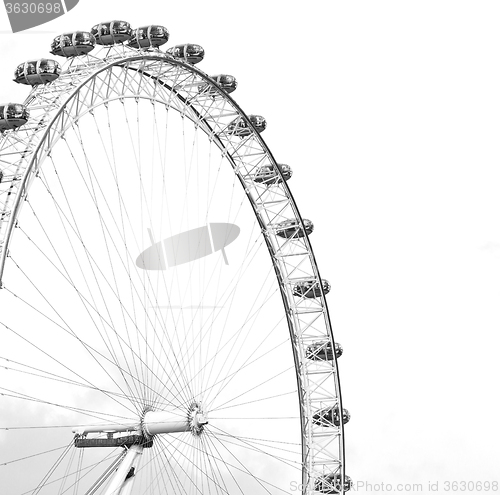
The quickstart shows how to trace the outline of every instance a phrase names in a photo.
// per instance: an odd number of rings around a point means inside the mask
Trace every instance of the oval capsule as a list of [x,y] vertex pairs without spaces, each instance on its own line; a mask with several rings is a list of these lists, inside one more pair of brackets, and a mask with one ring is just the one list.
[[[304,280],[296,283],[293,288],[293,293],[295,296],[309,298],[316,298],[321,296],[321,287],[319,283],[315,280]],[[329,293],[331,286],[329,282],[325,279],[322,279],[321,284],[325,295]]]
[[39,60],[31,60],[19,65],[16,70],[14,76],[14,81],[21,84],[31,85],[46,84],[51,82],[58,78],[61,71],[61,67],[57,61],[49,59],[41,59]]
[[342,487],[342,477],[340,473],[336,472],[336,473],[327,474],[316,479],[315,484],[315,490],[324,493],[328,495],[335,495],[340,494],[344,492],[350,491],[352,487],[352,481],[350,477],[344,474],[344,483]]
[[[327,360],[334,360],[334,354],[330,340],[322,342],[316,342],[308,346],[306,350],[306,358],[312,360],[320,361]],[[343,353],[343,348],[339,343],[335,343],[335,356],[338,360]]]
[[97,44],[104,45],[113,45],[119,43],[123,43],[131,39],[132,35],[132,30],[130,25],[128,22],[117,20],[107,22],[98,24],[91,28],[91,33],[95,38]]
[[[236,90],[237,86],[237,82],[235,77],[230,75],[224,74],[209,76],[217,85],[227,93],[231,93]],[[199,84],[198,88],[200,93],[208,92],[209,94],[214,95],[218,93],[217,89],[212,85],[208,83]]]
[[82,31],[75,31],[77,32],[65,33],[55,37],[51,45],[51,53],[58,56],[71,57],[83,55],[88,53],[95,48],[96,41],[94,37],[91,33]]
[[312,222],[306,218],[302,220],[304,227],[303,229],[298,219],[290,219],[278,223],[274,227],[277,235],[284,238],[290,238],[297,237],[301,238],[311,234],[314,230],[314,226]]
[[164,26],[156,25],[150,25],[137,28],[132,31],[132,35],[128,44],[134,48],[143,48],[158,47],[166,43],[169,38],[169,32]]
[[238,117],[234,120],[228,125],[228,131],[233,134],[242,137],[246,137],[252,134],[252,130],[255,129],[259,134],[263,132],[267,127],[267,123],[264,117],[257,115],[248,115],[248,118],[251,124],[250,126],[242,117]]
[[331,427],[334,426],[340,426],[340,424],[347,424],[351,418],[349,411],[343,407],[342,414],[342,422],[338,405],[335,406],[324,408],[316,412],[313,416],[313,423],[319,426]]
[[287,181],[291,178],[293,173],[291,167],[285,164],[277,164],[277,166],[281,172],[281,176],[272,165],[268,165],[260,167],[255,174],[253,178],[254,182],[261,183],[271,184],[280,183],[284,180]]
[[7,103],[9,104],[0,105],[0,132],[8,130],[12,130],[20,127],[27,122],[29,117],[29,113],[25,105],[17,103]]
[[196,64],[202,61],[204,57],[205,53],[203,48],[199,45],[195,44],[180,44],[182,45],[177,45],[166,50],[166,54],[167,54],[178,60],[192,64]]

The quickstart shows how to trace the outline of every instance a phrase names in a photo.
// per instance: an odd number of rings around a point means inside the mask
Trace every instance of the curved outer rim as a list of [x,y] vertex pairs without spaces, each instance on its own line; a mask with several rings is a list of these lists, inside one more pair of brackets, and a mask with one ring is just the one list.
[[[215,132],[210,123],[197,110],[194,103],[200,103],[194,98],[190,101],[159,78],[145,72],[140,71],[145,75],[164,85],[191,110],[205,127],[204,131],[212,135],[216,143],[231,163],[250,201],[263,232],[281,290],[282,298],[286,312],[294,356],[301,413],[303,470],[302,489],[303,493],[313,493],[315,480],[329,472],[328,468],[333,463],[323,462],[315,463],[314,454],[315,449],[319,452],[318,457],[324,456],[324,447],[314,449],[314,443],[319,436],[325,436],[324,431],[315,437],[311,406],[306,398],[311,380],[307,367],[316,365],[304,357],[304,344],[300,345],[297,331],[298,321],[297,305],[291,292],[288,277],[278,259],[276,246],[280,241],[259,212],[259,207],[249,191],[249,185],[239,171],[241,167],[221,139],[221,135],[230,142],[232,137],[227,133]],[[217,92],[247,124],[252,131],[251,138],[261,149],[282,179],[280,184],[300,225],[304,229],[303,221],[288,186],[269,149],[260,135],[256,132],[247,116],[233,99],[210,79],[206,74],[191,65],[160,54],[151,55],[140,50],[134,50],[131,55],[109,61],[103,60],[77,86],[51,117],[38,143],[35,147],[16,194],[7,227],[0,259],[0,287],[9,246],[20,212],[22,201],[26,199],[30,187],[43,161],[38,158],[55,124],[70,104],[85,86],[95,79],[97,75],[117,67],[127,70],[135,68],[128,66],[134,62],[158,62],[178,67],[212,86]],[[331,437],[336,437],[338,444],[338,462],[335,471],[340,474],[342,482],[341,492],[344,493],[344,478],[345,472],[343,423]],[[334,345],[332,329],[323,287],[320,283],[321,297],[317,299],[321,305],[327,336]],[[307,233],[302,240],[311,264],[313,275],[316,280],[321,280],[320,275]],[[342,411],[342,404],[337,363],[335,354],[330,373],[334,378],[336,393],[334,399]],[[36,92],[36,87],[26,101],[28,102]],[[103,104],[105,100],[101,100],[96,106]]]

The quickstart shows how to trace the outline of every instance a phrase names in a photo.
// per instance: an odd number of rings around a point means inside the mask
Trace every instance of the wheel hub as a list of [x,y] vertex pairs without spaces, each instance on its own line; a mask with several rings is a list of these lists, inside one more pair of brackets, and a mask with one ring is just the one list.
[[203,431],[205,425],[209,423],[206,415],[203,411],[201,403],[195,401],[190,405],[188,413],[188,420],[190,427],[191,431],[194,435],[199,436]]

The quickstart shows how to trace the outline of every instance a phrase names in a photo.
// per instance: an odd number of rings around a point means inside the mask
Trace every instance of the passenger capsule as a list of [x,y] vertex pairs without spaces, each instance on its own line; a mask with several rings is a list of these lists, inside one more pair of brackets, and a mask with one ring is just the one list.
[[344,484],[342,488],[342,478],[340,473],[333,473],[321,477],[316,480],[315,485],[315,490],[329,495],[333,495],[338,494],[349,491],[352,487],[352,481],[350,477],[344,474]]
[[[282,182],[282,178],[272,165],[267,165],[259,168],[253,178],[254,182],[260,183],[273,184]],[[277,164],[277,168],[278,167],[285,181],[288,181],[291,177],[293,173],[291,167],[285,164]]]
[[[236,90],[237,86],[237,82],[234,76],[223,74],[219,74],[221,75],[210,76],[210,79],[214,80],[217,85],[227,93],[231,93]],[[200,93],[208,92],[210,94],[217,94],[217,89],[212,85],[208,83],[199,84],[198,88]]]
[[135,48],[143,48],[158,47],[166,43],[169,38],[169,33],[166,27],[158,25],[152,25],[148,26],[145,26],[132,30],[132,36],[129,42],[129,45]]
[[29,113],[25,106],[21,104],[13,103],[8,103],[10,104],[0,105],[0,133],[10,129],[15,129],[25,124],[29,117]]
[[[333,426],[340,426],[341,422],[339,407],[336,404],[335,406],[322,409],[316,412],[313,416],[313,420],[314,424],[321,426],[329,427]],[[345,424],[349,422],[350,418],[350,414],[347,409],[344,408],[342,412],[342,423]]]
[[196,64],[202,61],[204,57],[205,53],[203,48],[199,45],[195,44],[183,44],[181,45],[177,45],[166,50],[167,54],[178,60],[192,64]]
[[247,122],[242,117],[238,117],[229,124],[228,127],[229,132],[241,137],[245,137],[252,134],[252,127],[259,133],[263,132],[267,128],[267,123],[264,117],[257,115],[249,115],[248,118],[252,125],[250,127]]
[[[305,280],[296,283],[293,288],[293,294],[296,296],[310,298],[316,298],[321,296],[321,288],[318,281],[313,280]],[[330,283],[326,280],[322,278],[322,285],[323,291],[325,295],[330,291],[331,287]]]
[[83,55],[88,53],[95,48],[96,41],[93,35],[89,32],[77,31],[78,32],[65,33],[56,37],[51,44],[51,53],[58,56],[71,57]]
[[47,59],[39,59],[41,60],[28,61],[18,66],[15,72],[15,82],[32,86],[40,84],[45,84],[51,82],[59,77],[61,71],[61,67],[55,60]]
[[112,45],[130,40],[132,36],[132,30],[129,23],[124,21],[115,20],[110,22],[100,23],[91,28],[91,33],[95,38],[98,45]]
[[[332,347],[330,341],[325,342],[316,342],[308,346],[306,350],[306,358],[309,359],[318,361],[327,360],[334,360]],[[335,355],[338,360],[343,353],[343,349],[341,345],[335,342]]]
[[290,219],[281,222],[275,225],[276,234],[281,237],[285,238],[300,237],[300,238],[304,237],[306,233],[309,235],[313,232],[314,226],[312,222],[307,219],[303,219],[304,228],[301,227],[300,222],[296,219]]

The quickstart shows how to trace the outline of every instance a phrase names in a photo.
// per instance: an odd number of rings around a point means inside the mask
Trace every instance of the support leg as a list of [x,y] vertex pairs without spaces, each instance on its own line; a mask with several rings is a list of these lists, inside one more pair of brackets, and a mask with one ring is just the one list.
[[137,469],[140,458],[139,456],[142,455],[143,449],[142,445],[132,445],[117,469],[104,495],[126,495],[130,494],[135,476],[127,477],[132,467]]

